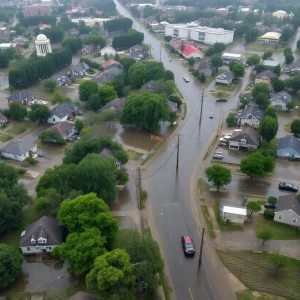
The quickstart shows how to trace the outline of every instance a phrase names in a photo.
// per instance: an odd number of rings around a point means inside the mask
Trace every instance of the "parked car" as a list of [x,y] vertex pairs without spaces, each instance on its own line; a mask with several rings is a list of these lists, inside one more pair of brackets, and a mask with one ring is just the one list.
[[77,138],[77,136],[73,135],[69,137],[68,136],[67,141],[71,142],[74,142]]
[[220,98],[216,99],[216,102],[227,102],[227,99],[223,98]]
[[190,255],[194,256],[195,252],[195,248],[192,238],[189,236],[182,236],[181,239],[181,241],[184,253],[186,256],[189,255]]
[[221,154],[216,154],[216,152],[213,156],[213,158],[218,159],[223,159],[223,155]]
[[282,182],[280,182],[279,185],[279,189],[281,190],[285,190],[289,191],[298,192],[299,189],[298,186],[294,185],[290,183]]
[[276,207],[277,206],[273,203],[265,203],[264,206],[265,208],[270,209],[275,209]]
[[227,144],[225,142],[221,142],[217,145],[220,147],[227,147]]
[[224,142],[224,143],[228,141],[231,137],[230,135],[225,135],[227,136],[224,136],[220,138],[220,142]]
[[211,111],[210,116],[209,114],[210,119],[213,119],[214,117],[214,115]]
[[186,76],[183,77],[184,81],[188,83],[190,81],[188,77]]

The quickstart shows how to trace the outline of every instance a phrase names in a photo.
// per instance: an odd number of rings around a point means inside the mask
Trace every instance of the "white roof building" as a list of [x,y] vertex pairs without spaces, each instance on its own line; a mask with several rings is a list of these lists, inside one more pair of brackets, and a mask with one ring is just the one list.
[[222,219],[224,222],[228,222],[229,221],[230,223],[243,224],[247,217],[247,210],[248,209],[244,208],[229,206],[225,206],[221,207],[221,211],[220,211]]
[[36,46],[37,56],[46,56],[47,54],[52,52],[51,43],[50,45],[50,41],[44,34],[40,34],[36,37],[35,44]]
[[277,32],[268,32],[266,33],[259,38],[259,42],[264,43],[278,43],[281,36],[281,34]]
[[280,18],[278,19],[283,19],[287,17],[288,17],[288,13],[287,12],[282,10],[279,10],[275,12],[274,11],[272,15],[275,17]]

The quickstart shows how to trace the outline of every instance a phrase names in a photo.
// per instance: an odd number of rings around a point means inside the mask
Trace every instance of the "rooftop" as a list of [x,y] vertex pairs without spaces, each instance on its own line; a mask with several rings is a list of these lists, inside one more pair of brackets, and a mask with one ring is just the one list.
[[223,212],[225,213],[229,213],[233,214],[246,216],[247,214],[247,209],[243,208],[234,207],[228,206],[223,206]]
[[224,57],[228,57],[241,58],[242,56],[242,54],[228,53],[223,53],[221,57],[224,58]]
[[190,24],[169,24],[165,26],[167,27],[177,29],[184,29],[196,31],[203,32],[211,33],[216,34],[222,34],[226,33],[233,32],[233,31],[222,29],[224,28],[214,28],[203,26],[197,26],[197,25],[193,23],[188,23]]
[[296,194],[287,194],[289,195],[279,196],[277,201],[276,206],[275,212],[283,211],[285,210],[289,210],[289,209],[295,212],[300,216],[300,202]]
[[264,111],[259,108],[255,105],[248,105],[242,110],[240,110],[236,116],[240,118],[246,118],[249,116],[247,115],[252,115],[259,120],[262,120],[264,116]]
[[31,142],[27,140],[21,141],[23,140],[19,140],[12,143],[3,148],[2,151],[3,152],[9,153],[14,155],[21,156],[23,155],[34,148],[34,144]]
[[277,150],[281,150],[290,148],[293,149],[300,154],[300,139],[299,139],[292,135],[290,135],[279,139],[278,143]]
[[250,128],[246,128],[241,131],[234,131],[231,136],[231,140],[238,141],[244,139],[246,140],[248,144],[258,146],[260,141],[260,138],[258,134],[254,129]]
[[280,39],[281,35],[280,33],[276,32],[268,32],[266,33],[259,38],[262,39],[272,39],[276,40]]

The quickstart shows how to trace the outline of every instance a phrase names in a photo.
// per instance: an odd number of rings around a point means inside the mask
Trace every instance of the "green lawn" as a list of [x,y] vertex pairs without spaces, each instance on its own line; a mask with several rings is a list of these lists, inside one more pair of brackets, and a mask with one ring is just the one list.
[[282,49],[281,45],[277,44],[279,45],[265,44],[257,42],[252,42],[254,43],[251,43],[246,46],[246,50],[248,51],[259,52],[264,52],[270,50],[272,50],[274,52],[281,52],[282,50]]
[[226,98],[230,96],[230,93],[223,91],[214,91],[210,92],[212,95],[218,98]]
[[131,160],[139,160],[143,154],[132,150],[131,149],[127,149],[125,150],[128,156],[128,159]]
[[[276,267],[271,261],[271,254],[267,253],[254,253],[250,251],[218,251],[218,254],[226,267],[240,280],[246,285],[246,287],[252,290],[261,292],[270,293],[296,300],[300,299],[300,280],[299,275],[300,261],[293,258],[285,257],[284,267],[278,271],[276,275],[275,274]],[[247,298],[247,294],[239,297],[240,300],[257,299],[255,298]],[[275,298],[269,298],[270,300],[277,299]]]
[[13,139],[11,138],[13,137],[8,134],[6,134],[0,133],[0,141],[2,142],[6,142],[10,140],[11,139]]
[[18,247],[20,240],[20,235],[22,231],[24,231],[27,225],[32,223],[39,219],[43,214],[39,213],[35,208],[34,205],[30,206],[24,210],[24,216],[23,221],[17,229],[4,235],[0,236],[0,243],[5,243],[14,246]]
[[6,133],[13,135],[17,135],[22,133],[26,131],[30,126],[30,124],[33,124],[27,121],[14,121],[8,126],[8,130],[7,128]]
[[36,85],[28,89],[30,92],[34,93],[36,97],[44,99],[46,99],[48,102],[51,97],[52,97],[52,93],[46,92],[43,86],[43,82],[41,82]]
[[225,85],[218,85],[217,87],[216,85],[216,90],[221,91],[226,91],[231,92],[235,90],[236,86],[236,85],[227,86]]
[[283,297],[272,294],[254,291],[252,290],[246,290],[238,292],[236,294],[238,300],[288,300],[288,298]]
[[224,224],[224,223],[221,217],[220,212],[220,203],[216,203],[213,207],[214,213],[215,213],[215,217],[219,226],[222,231],[242,231],[243,229],[244,228],[240,225],[236,224]]
[[283,224],[269,220],[266,220],[263,216],[259,215],[258,220],[256,226],[256,235],[260,230],[265,229],[271,230],[273,234],[272,239],[275,240],[295,240],[300,239],[300,231],[293,227],[285,224]]
[[209,188],[209,186],[207,182],[204,182],[206,181],[202,178],[199,178],[198,181],[198,189],[200,193],[201,194],[204,190],[208,190]]
[[212,239],[216,238],[216,234],[214,229],[210,214],[206,205],[201,205],[201,209],[203,214],[208,228],[209,234]]

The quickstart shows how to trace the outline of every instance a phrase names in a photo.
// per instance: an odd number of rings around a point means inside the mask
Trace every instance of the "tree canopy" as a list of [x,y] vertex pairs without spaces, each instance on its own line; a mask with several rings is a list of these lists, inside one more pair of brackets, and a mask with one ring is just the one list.
[[300,120],[298,119],[294,120],[293,120],[291,124],[291,132],[296,135],[299,135],[300,133]]
[[133,21],[129,18],[119,18],[104,22],[104,27],[108,32],[119,31],[127,32],[130,28],[132,28]]
[[69,36],[64,39],[62,43],[62,46],[66,48],[69,48],[73,54],[77,53],[83,46],[83,43],[81,39],[77,37],[71,37]]
[[104,105],[108,102],[116,98],[117,97],[117,93],[114,88],[113,86],[105,85],[104,85],[99,88],[98,92],[101,102],[102,105]]
[[117,36],[114,37],[112,43],[113,48],[118,49],[127,49],[131,47],[142,43],[144,39],[144,34],[135,30],[131,29],[132,30],[129,30],[128,34]]
[[278,129],[278,122],[277,118],[273,118],[269,115],[266,115],[260,123],[259,132],[263,139],[269,142],[270,141],[276,136]]
[[33,122],[46,123],[48,119],[51,115],[51,113],[48,107],[44,105],[36,104],[34,104],[30,106],[31,110],[29,113],[29,119]]
[[89,80],[85,80],[87,81],[82,82],[79,87],[79,97],[80,101],[88,101],[90,96],[98,93],[98,85],[95,81]]
[[218,165],[214,165],[212,166],[207,168],[205,171],[207,177],[209,182],[212,182],[214,186],[216,186],[218,190],[223,186],[229,184],[231,181],[231,171],[228,169],[222,166]]
[[24,120],[28,113],[26,107],[21,104],[17,102],[13,102],[9,104],[9,108],[8,109],[4,111],[5,116],[11,119],[21,121],[19,120]]
[[165,96],[142,91],[138,93],[130,95],[127,99],[122,113],[121,122],[123,124],[134,125],[142,128],[148,131],[157,132],[159,128],[159,122],[168,120],[168,105]]

